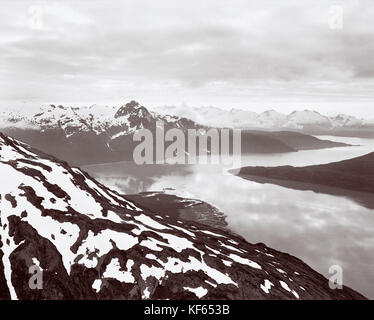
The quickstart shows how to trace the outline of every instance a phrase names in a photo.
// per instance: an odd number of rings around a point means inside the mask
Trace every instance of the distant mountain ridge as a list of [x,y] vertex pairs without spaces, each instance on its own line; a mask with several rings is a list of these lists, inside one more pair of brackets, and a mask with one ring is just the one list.
[[101,133],[112,127],[119,129],[127,126],[129,133],[147,123],[137,122],[137,119],[146,119],[149,123],[153,120],[161,120],[169,122],[181,127],[186,127],[185,121],[189,122],[187,127],[192,127],[197,124],[208,127],[225,127],[247,129],[258,129],[285,130],[290,129],[309,130],[328,130],[348,128],[363,128],[374,127],[374,119],[364,119],[345,114],[341,114],[334,116],[326,116],[316,111],[307,109],[300,111],[294,111],[289,114],[283,114],[273,109],[259,113],[238,109],[225,110],[215,107],[183,107],[167,106],[148,109],[133,100],[119,107],[115,106],[95,105],[80,107],[76,107],[51,104],[43,107],[36,114],[24,115],[19,112],[0,112],[0,128],[22,126],[39,127],[45,129],[60,125],[62,129],[65,129],[68,135],[76,130],[85,131],[93,131],[97,133]]
[[204,107],[192,108],[168,106],[154,108],[154,110],[160,114],[169,114],[187,117],[195,121],[204,125],[250,129],[285,130],[289,129],[320,133],[333,132],[338,132],[342,130],[363,129],[371,128],[374,129],[374,115],[372,120],[357,118],[350,115],[341,114],[331,117],[326,116],[316,111],[310,110],[294,111],[287,115],[274,110],[270,110],[260,113],[238,109],[225,110],[214,107]]

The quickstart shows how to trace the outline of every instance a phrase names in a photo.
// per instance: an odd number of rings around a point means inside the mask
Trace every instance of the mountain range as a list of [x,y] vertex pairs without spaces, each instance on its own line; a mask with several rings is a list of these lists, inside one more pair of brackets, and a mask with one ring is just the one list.
[[50,105],[41,107],[40,111],[29,115],[9,112],[2,112],[1,117],[0,128],[38,129],[44,132],[50,130],[59,129],[64,134],[65,138],[71,138],[85,134],[94,134],[98,136],[105,134],[109,140],[114,140],[122,136],[134,133],[137,129],[148,128],[157,121],[163,121],[166,125],[166,129],[170,127],[183,129],[193,127],[200,127],[192,121],[185,118],[174,116],[162,116],[155,114],[151,114],[146,108],[135,101],[131,101],[120,107],[94,105],[87,107],[72,107]]
[[292,130],[312,134],[324,134],[354,136],[374,136],[373,132],[374,126],[374,119],[362,119],[350,115],[342,114],[334,116],[326,116],[314,110],[308,110],[294,111],[289,114],[284,114],[273,110],[269,110],[259,113],[238,109],[225,110],[215,107],[202,107],[194,108],[182,106],[164,106],[154,108],[154,111],[163,115],[169,114],[181,117],[185,117],[204,125],[216,127],[228,127],[246,129],[279,130]]
[[[330,290],[328,280],[298,259],[267,247],[263,244],[250,244],[242,238],[227,231],[189,220],[175,218],[168,214],[160,215],[146,208],[97,182],[85,172],[4,134],[0,134],[0,175],[5,183],[0,183],[0,299],[210,299],[365,299],[362,295],[347,287],[340,290]],[[37,267],[42,274],[42,285],[38,290],[30,286],[30,267]]]
[[[170,129],[177,128],[186,132],[189,129],[208,129],[213,127],[198,123],[188,118],[171,115],[162,115],[150,111],[135,101],[131,101],[119,107],[114,107],[94,105],[89,107],[67,107],[60,105],[50,105],[42,108],[39,112],[30,115],[11,113],[1,113],[0,118],[0,127],[4,133],[8,134],[22,141],[47,152],[59,158],[70,162],[75,165],[82,165],[124,161],[132,161],[133,150],[139,142],[133,142],[133,135],[136,130],[145,128],[155,133],[156,123],[161,120],[164,124],[165,132]],[[323,140],[297,132],[273,132],[254,130],[242,130],[241,137],[241,150],[242,154],[265,153],[276,153],[293,152],[305,149],[316,149],[346,146],[346,144]],[[165,142],[165,149],[172,143]],[[208,143],[208,152],[211,147]]]
[[163,121],[165,129],[177,128],[181,129],[194,128],[198,129],[202,127],[187,119],[173,116],[161,116],[153,115],[144,107],[134,100],[118,108],[114,107],[94,105],[89,107],[70,107],[50,105],[42,108],[38,113],[29,115],[9,113],[2,113],[0,124],[3,131],[23,141],[48,152],[60,158],[76,164],[86,164],[132,160],[133,151],[137,143],[133,141],[133,133],[137,130],[145,128],[154,131],[157,121]]

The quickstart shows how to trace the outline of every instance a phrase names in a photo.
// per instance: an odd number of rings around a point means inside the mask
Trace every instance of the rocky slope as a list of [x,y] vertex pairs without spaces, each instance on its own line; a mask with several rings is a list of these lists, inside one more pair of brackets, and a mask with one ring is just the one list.
[[227,229],[226,216],[215,207],[203,201],[196,199],[183,198],[176,195],[165,193],[165,191],[149,191],[136,194],[125,195],[127,198],[134,201],[143,207],[155,212],[159,215],[168,215],[175,218],[196,221],[216,228]]
[[[155,214],[100,184],[82,171],[2,134],[0,138],[0,175],[3,179],[0,185],[1,209],[0,242],[0,299],[234,299],[364,299],[361,295],[345,286],[343,290],[330,290],[326,279],[295,257],[267,248],[264,244],[251,245],[241,238],[219,229],[193,222]],[[43,287],[39,290],[29,288],[29,268],[36,265],[43,273]]]

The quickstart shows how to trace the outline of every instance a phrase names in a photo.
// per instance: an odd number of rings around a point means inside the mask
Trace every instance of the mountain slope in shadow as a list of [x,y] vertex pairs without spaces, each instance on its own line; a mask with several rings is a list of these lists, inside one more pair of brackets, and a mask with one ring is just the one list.
[[316,192],[348,197],[370,209],[374,209],[374,202],[373,198],[374,188],[374,152],[363,156],[347,160],[321,165],[316,165],[301,167],[286,166],[272,167],[242,167],[237,175],[246,179],[261,183],[270,183],[298,190],[311,190]]
[[307,134],[289,131],[274,131],[270,132],[260,132],[264,135],[268,134],[271,136],[275,137],[279,140],[293,148],[297,150],[307,150],[322,149],[338,147],[345,147],[351,145],[344,143],[327,140],[320,139],[316,137]]

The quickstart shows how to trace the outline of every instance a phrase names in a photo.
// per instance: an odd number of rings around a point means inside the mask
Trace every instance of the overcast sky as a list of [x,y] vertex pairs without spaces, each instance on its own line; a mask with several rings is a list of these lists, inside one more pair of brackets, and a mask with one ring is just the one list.
[[[258,0],[204,1],[200,0],[98,1],[25,1],[13,0],[0,2],[0,108],[43,103],[94,104],[121,104],[130,99],[136,99],[146,106],[173,105],[233,107],[259,111],[271,108],[284,112],[308,108],[330,114],[341,112],[374,117],[374,4],[372,0],[302,0]],[[332,5],[339,5],[343,10],[343,24],[340,30],[339,9]]]

